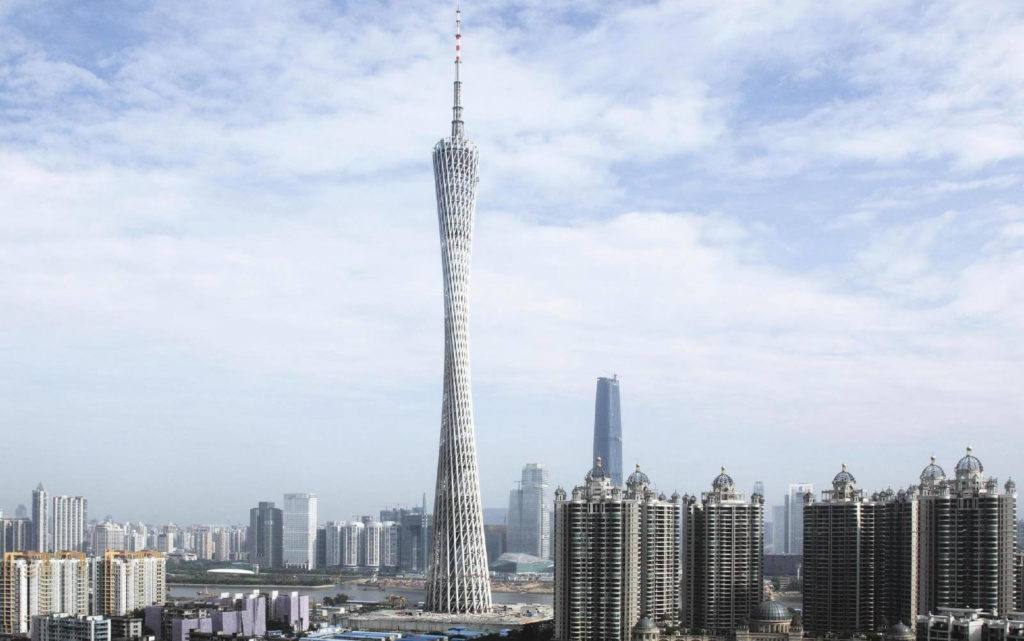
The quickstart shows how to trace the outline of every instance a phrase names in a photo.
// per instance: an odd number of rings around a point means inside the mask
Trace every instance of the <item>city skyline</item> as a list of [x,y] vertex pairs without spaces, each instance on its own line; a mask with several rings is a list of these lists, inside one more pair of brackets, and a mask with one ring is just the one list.
[[[902,7],[867,2],[848,8],[784,1],[758,7],[581,4],[570,9],[484,2],[473,6],[474,137],[484,151],[473,297],[475,408],[484,506],[502,506],[522,463],[539,460],[551,470],[551,486],[571,487],[590,464],[594,378],[619,372],[629,392],[623,467],[640,460],[666,490],[695,491],[707,483],[697,464],[716,451],[742,487],[764,480],[770,506],[789,483],[805,480],[824,488],[839,462],[854,464],[866,488],[900,487],[932,452],[948,467],[968,442],[1001,474],[1016,475],[1012,453],[1021,448],[1024,262],[1021,258],[1022,74],[1015,39],[1024,9],[1011,2]],[[290,4],[238,12],[222,7],[144,6],[86,14],[70,5],[6,5],[0,12],[1,55],[10,69],[0,112],[0,314],[3,318],[0,411],[12,451],[46,451],[46,457],[11,458],[0,500],[9,516],[40,480],[51,493],[88,496],[90,517],[112,514],[123,520],[244,522],[249,508],[297,487],[320,495],[322,521],[417,501],[433,484],[441,326],[429,150],[448,111],[450,7],[412,2],[398,9]],[[219,454],[262,466],[259,474],[214,479],[212,464]],[[357,498],[345,491],[384,465],[389,473]]]

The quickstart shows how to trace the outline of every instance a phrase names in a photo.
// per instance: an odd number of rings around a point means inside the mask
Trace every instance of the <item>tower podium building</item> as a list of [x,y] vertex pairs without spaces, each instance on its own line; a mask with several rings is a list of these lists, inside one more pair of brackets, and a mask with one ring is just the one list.
[[425,610],[446,613],[481,613],[491,610],[491,596],[484,533],[472,405],[469,341],[469,304],[472,239],[478,178],[479,150],[465,134],[463,118],[461,68],[461,13],[457,11],[454,99],[451,135],[435,144],[433,159],[441,249],[444,290],[444,368],[442,413],[435,499],[433,542],[425,594]]

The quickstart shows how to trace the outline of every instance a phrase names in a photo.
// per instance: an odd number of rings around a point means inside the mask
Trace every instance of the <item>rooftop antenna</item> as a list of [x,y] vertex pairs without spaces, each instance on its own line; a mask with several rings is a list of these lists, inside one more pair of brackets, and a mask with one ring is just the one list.
[[456,12],[455,59],[454,103],[453,108],[452,137],[460,137],[464,135],[463,112],[461,90],[462,86],[461,77],[461,7],[458,3]]

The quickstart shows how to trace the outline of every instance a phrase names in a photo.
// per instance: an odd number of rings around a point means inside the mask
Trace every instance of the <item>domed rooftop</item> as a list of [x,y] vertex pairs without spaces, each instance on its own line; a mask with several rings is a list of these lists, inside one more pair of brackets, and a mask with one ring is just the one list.
[[712,487],[715,489],[732,489],[735,485],[733,479],[728,475],[726,474],[724,465],[721,468],[721,473],[713,480]]
[[631,486],[640,485],[650,485],[650,481],[647,475],[641,471],[639,462],[637,463],[634,472],[627,478],[627,485]]
[[596,457],[595,466],[586,474],[586,481],[604,479],[610,479],[610,476],[603,467],[601,457]]
[[841,472],[836,475],[833,480],[833,484],[847,484],[845,483],[855,484],[856,480],[852,474],[848,472],[846,463],[843,463]]
[[1011,494],[1016,491],[1016,485],[1011,476],[1006,482],[1004,486],[1006,493]]
[[636,625],[636,628],[640,630],[648,630],[655,629],[657,626],[651,618],[645,617],[640,619]]
[[755,607],[751,613],[751,620],[759,622],[781,622],[790,621],[792,617],[787,606],[777,601],[770,600],[762,602]]
[[925,467],[922,471],[920,477],[921,481],[943,481],[946,477],[944,470],[936,462],[936,458],[932,455],[930,464]]
[[956,464],[956,473],[981,473],[984,469],[979,459],[972,454],[972,449],[969,445],[966,449],[966,455]]
[[901,621],[891,626],[890,631],[895,634],[906,634],[911,632],[910,628]]

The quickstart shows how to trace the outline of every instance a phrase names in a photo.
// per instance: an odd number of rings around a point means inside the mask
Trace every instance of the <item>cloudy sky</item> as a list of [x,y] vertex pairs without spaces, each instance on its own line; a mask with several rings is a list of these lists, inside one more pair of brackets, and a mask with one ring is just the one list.
[[[976,2],[663,1],[655,2],[464,0],[466,131],[482,149],[471,301],[477,439],[485,506],[502,507],[523,463],[547,463],[554,484],[577,484],[590,464],[595,377],[617,373],[622,382],[626,467],[639,460],[661,490],[700,493],[724,464],[744,490],[762,479],[774,504],[791,481],[826,486],[845,460],[866,490],[910,484],[933,452],[949,470],[969,442],[993,476],[1024,475],[1024,91],[1024,5],[1015,0]],[[10,514],[40,480],[51,492],[86,494],[94,516],[181,522],[241,522],[253,504],[296,490],[319,493],[321,521],[413,502],[433,488],[440,410],[443,335],[440,261],[430,151],[450,127],[453,9],[448,2],[45,2],[0,1],[0,424],[5,435],[0,504]]]

